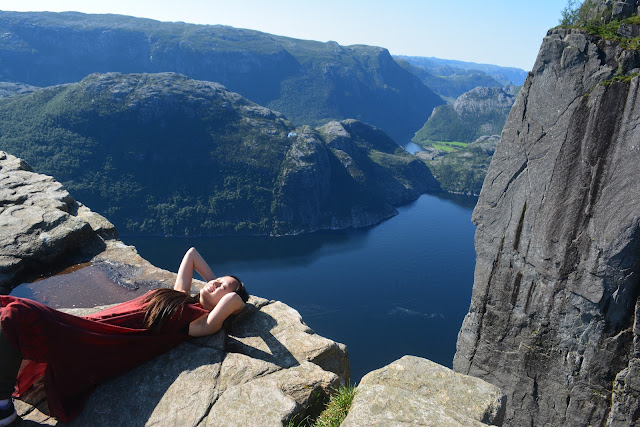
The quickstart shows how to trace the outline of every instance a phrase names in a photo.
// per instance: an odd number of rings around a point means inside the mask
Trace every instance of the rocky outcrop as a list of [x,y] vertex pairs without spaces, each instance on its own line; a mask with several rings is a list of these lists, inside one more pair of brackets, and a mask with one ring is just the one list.
[[639,421],[637,371],[639,355],[640,283],[640,188],[636,173],[640,155],[640,79],[632,75],[640,65],[640,53],[575,29],[553,29],[545,37],[538,58],[510,114],[487,175],[473,218],[477,228],[475,240],[477,257],[471,306],[459,334],[454,370],[487,380],[501,388],[507,395],[506,425],[631,425]]
[[356,120],[346,120],[341,122],[331,122],[315,130],[307,126],[299,128],[294,140],[282,164],[277,182],[272,210],[274,217],[276,234],[286,234],[324,229],[339,229],[370,226],[398,213],[394,207],[416,199],[428,190],[438,190],[439,186],[425,165],[398,145],[382,131]]
[[23,94],[32,92],[38,89],[38,87],[33,86],[22,83],[0,82],[0,98],[4,98],[18,94]]
[[[345,346],[314,334],[303,322],[297,311],[281,303],[252,296],[245,310],[227,331],[222,331],[212,336],[189,341],[125,374],[99,386],[90,397],[82,413],[71,425],[83,426],[97,423],[104,426],[139,425],[189,425],[193,426],[248,425],[281,426],[293,418],[298,419],[318,415],[332,390],[345,383],[349,377],[349,365]],[[45,397],[40,384],[15,402],[18,412],[25,423],[56,425],[58,421],[48,416]],[[112,261],[126,255],[130,262],[122,267],[145,264],[131,247],[113,249],[101,256]],[[65,311],[78,315],[85,315],[98,309],[71,309]],[[168,282],[173,274],[162,272]]]
[[418,130],[412,140],[418,144],[429,146],[439,141],[449,141],[469,143],[482,136],[498,134],[502,131],[504,124],[514,102],[519,88],[512,86],[506,86],[502,88],[477,87],[459,96],[452,105],[444,105],[435,108],[427,121],[420,130]]
[[479,195],[497,140],[518,92],[519,88],[512,85],[499,88],[477,87],[459,96],[453,104],[437,107],[422,128],[415,134],[413,141],[423,146],[425,151],[416,153],[418,157],[425,161],[443,190],[454,194]]
[[510,85],[503,88],[497,87],[490,88],[488,87],[477,87],[463,94],[453,103],[453,107],[457,114],[461,116],[467,116],[485,114],[489,114],[495,110],[506,110],[508,115],[519,89]]
[[[284,425],[292,418],[301,419],[319,414],[330,391],[349,379],[349,364],[345,346],[319,336],[304,324],[298,312],[282,303],[252,296],[244,310],[227,330],[208,337],[193,339],[131,371],[100,386],[90,397],[84,410],[72,425],[98,425],[109,426],[157,424],[166,425]],[[176,274],[155,267],[138,255],[135,249],[117,240],[114,228],[107,220],[75,201],[63,187],[51,177],[34,173],[22,160],[2,152],[0,156],[0,195],[3,201],[0,213],[0,248],[2,252],[2,283],[9,289],[17,285],[36,267],[40,273],[54,272],[75,262],[90,262],[95,268],[106,271],[116,287],[120,285],[132,290],[172,286]],[[49,416],[41,382],[15,402],[23,425],[56,425],[57,421]],[[100,308],[64,310],[77,315],[85,315]],[[94,284],[85,277],[77,286],[78,291]]]
[[498,388],[484,381],[469,376],[458,374],[451,370],[428,360],[412,356],[404,357],[380,369],[371,372],[364,376],[358,386],[348,415],[341,425],[345,427],[406,425],[467,427],[472,426],[502,425],[505,407],[505,396]]
[[73,199],[63,186],[51,177],[33,172],[30,166],[22,160],[0,150],[0,289],[7,293],[15,281],[22,278],[33,278],[38,274],[72,263],[78,259],[96,254],[104,249],[104,239],[114,237],[116,233],[112,224],[103,217],[94,213]]
[[640,2],[637,0],[591,0],[592,9],[589,14],[589,18],[593,19],[594,18],[599,19],[604,16],[608,20],[622,20],[640,12]]

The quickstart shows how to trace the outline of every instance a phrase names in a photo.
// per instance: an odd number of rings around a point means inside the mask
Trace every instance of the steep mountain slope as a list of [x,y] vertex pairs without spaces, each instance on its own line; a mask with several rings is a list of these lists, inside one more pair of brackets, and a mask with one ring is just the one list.
[[298,130],[280,114],[253,103],[216,83],[193,80],[174,73],[128,75],[110,73],[91,75],[78,83],[56,86],[0,100],[0,149],[20,156],[40,171],[52,175],[63,183],[74,196],[82,199],[93,209],[109,216],[121,232],[184,235],[297,233],[317,230],[371,225],[395,213],[393,206],[417,198],[420,193],[437,187],[426,166],[400,147],[380,130],[356,121],[334,122],[317,131],[307,126]]
[[307,124],[316,126],[334,119],[354,118],[380,127],[399,141],[407,140],[424,121],[433,108],[444,102],[415,76],[399,66],[386,49],[364,46],[341,46],[334,42],[324,43],[294,39],[230,27],[171,23],[114,15],[88,15],[77,13],[30,13],[0,12],[0,81],[22,82],[38,86],[75,82],[94,72],[178,72],[195,79],[219,82],[255,102],[281,112],[298,125]]
[[[640,423],[640,297],[640,186],[638,182],[640,127],[640,51],[626,48],[632,40],[621,38],[607,40],[580,29],[552,29],[545,38],[535,64],[509,116],[483,186],[473,219],[478,228],[475,236],[477,259],[471,305],[460,332],[454,364],[455,370],[483,378],[500,387],[509,397],[505,425],[593,425],[628,426]],[[637,0],[610,4],[631,3],[633,12],[639,10]],[[633,29],[638,30],[638,24],[626,23]]]
[[443,105],[435,108],[432,114],[422,128],[417,131],[412,141],[422,145],[430,145],[429,141],[455,141],[467,143],[472,142],[481,136],[500,134],[510,110],[514,102],[518,89],[512,86],[508,86],[504,88],[493,88],[477,87],[463,94],[451,105]]

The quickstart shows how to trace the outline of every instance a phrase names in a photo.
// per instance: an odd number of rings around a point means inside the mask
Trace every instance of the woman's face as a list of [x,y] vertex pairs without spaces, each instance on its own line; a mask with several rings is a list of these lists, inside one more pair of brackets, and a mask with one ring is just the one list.
[[239,283],[233,278],[229,276],[223,276],[208,282],[200,291],[200,305],[206,310],[212,310],[224,295],[235,292],[239,286]]

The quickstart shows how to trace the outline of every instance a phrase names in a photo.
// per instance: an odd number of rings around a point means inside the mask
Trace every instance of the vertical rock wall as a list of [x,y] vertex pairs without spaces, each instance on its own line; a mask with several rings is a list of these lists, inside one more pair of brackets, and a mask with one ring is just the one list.
[[477,259],[471,305],[460,332],[454,362],[455,371],[476,376],[499,386],[507,395],[506,425],[630,425],[638,420],[638,373],[640,349],[638,320],[640,313],[640,188],[638,169],[640,162],[640,83],[638,77],[622,82],[600,83],[640,67],[638,51],[626,51],[615,44],[577,30],[554,29],[547,33],[535,64],[509,116],[488,173],[473,218],[477,228],[475,240]]

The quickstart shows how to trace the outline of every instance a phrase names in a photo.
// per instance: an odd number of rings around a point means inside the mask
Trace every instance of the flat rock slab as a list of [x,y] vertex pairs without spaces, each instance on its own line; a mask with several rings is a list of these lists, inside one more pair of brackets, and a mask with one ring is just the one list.
[[400,359],[380,369],[371,372],[364,376],[358,386],[349,414],[341,425],[345,427],[368,426],[472,426],[501,425],[504,417],[506,398],[499,388],[479,379],[457,373],[447,368],[425,359],[412,356],[405,356]]
[[64,187],[52,177],[34,172],[26,162],[0,150],[0,287],[8,292],[16,283],[17,279],[46,272],[47,268],[64,264],[69,265],[72,257],[81,254],[90,257],[104,249],[104,239],[115,237],[116,233],[114,226],[107,220],[74,200]]

